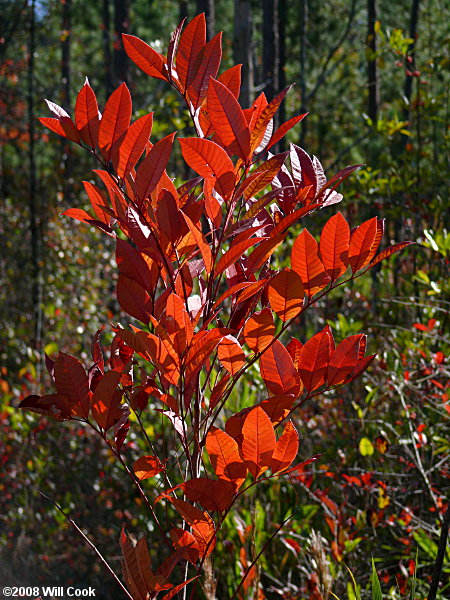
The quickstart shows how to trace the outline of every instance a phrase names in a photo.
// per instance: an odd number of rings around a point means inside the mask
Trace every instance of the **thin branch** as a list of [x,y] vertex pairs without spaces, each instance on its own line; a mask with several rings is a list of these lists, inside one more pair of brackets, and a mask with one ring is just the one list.
[[83,538],[87,544],[91,547],[100,559],[110,573],[127,596],[131,600],[133,600],[133,596],[127,590],[106,560],[94,544],[84,533],[62,508],[57,502],[42,492],[38,492],[45,498],[51,502],[55,507],[65,518],[72,526]]

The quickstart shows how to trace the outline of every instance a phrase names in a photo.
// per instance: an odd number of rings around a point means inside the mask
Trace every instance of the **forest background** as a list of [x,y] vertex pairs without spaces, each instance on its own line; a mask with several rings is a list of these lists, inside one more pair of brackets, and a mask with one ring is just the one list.
[[[377,214],[386,219],[385,245],[411,239],[418,244],[391,258],[384,268],[354,282],[321,306],[319,323],[307,322],[305,334],[328,322],[342,337],[368,331],[371,349],[379,355],[367,373],[344,391],[326,395],[303,409],[297,422],[306,454],[323,454],[320,461],[299,484],[298,497],[280,493],[276,486],[250,503],[224,547],[224,554],[246,546],[245,524],[259,520],[262,537],[265,522],[281,520],[287,503],[300,503],[299,514],[269,551],[278,560],[262,560],[261,575],[268,597],[322,598],[324,570],[328,570],[336,593],[351,594],[344,562],[365,589],[373,555],[388,597],[405,598],[412,575],[416,570],[421,598],[426,596],[436,555],[438,535],[449,502],[450,408],[448,392],[449,255],[448,208],[445,183],[449,154],[448,4],[439,0],[360,0],[184,1],[112,0],[0,1],[0,72],[0,157],[1,181],[0,328],[1,380],[0,579],[10,578],[16,586],[41,581],[50,585],[89,584],[103,589],[104,597],[119,598],[121,593],[53,506],[38,494],[41,490],[67,509],[120,572],[116,543],[122,525],[141,534],[146,528],[143,508],[98,441],[76,426],[55,427],[54,422],[15,410],[21,398],[48,387],[42,353],[53,355],[61,350],[84,356],[97,327],[121,317],[115,294],[113,247],[89,228],[60,216],[67,208],[88,204],[81,183],[90,167],[87,157],[43,129],[36,118],[48,114],[43,98],[51,98],[69,111],[87,75],[101,102],[125,80],[141,113],[155,110],[154,139],[159,139],[174,129],[189,135],[188,117],[164,82],[148,79],[129,62],[121,44],[121,32],[137,35],[158,49],[182,18],[206,12],[209,35],[224,30],[224,66],[243,63],[242,106],[246,106],[263,90],[268,98],[294,81],[279,120],[307,111],[309,116],[290,132],[287,139],[319,157],[329,175],[349,164],[366,164],[343,184],[344,201],[340,209],[352,226]],[[175,152],[169,170],[187,178],[187,167]],[[243,405],[255,394],[250,381]],[[440,597],[448,597],[449,583],[444,583]],[[139,451],[137,439],[130,438],[130,449]],[[317,532],[324,546],[323,555],[317,548]]]

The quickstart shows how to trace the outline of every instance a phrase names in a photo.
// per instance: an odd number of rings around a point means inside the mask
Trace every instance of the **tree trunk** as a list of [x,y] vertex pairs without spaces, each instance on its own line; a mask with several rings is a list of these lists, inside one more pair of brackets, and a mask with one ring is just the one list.
[[184,19],[188,17],[188,0],[179,0],[179,22],[181,23]]
[[[413,41],[408,48],[408,56],[411,61],[407,66],[408,71],[413,72],[415,69],[415,47],[417,35],[418,22],[419,14],[420,0],[412,0],[410,21],[409,36]],[[406,77],[404,87],[404,96],[406,100],[406,104],[404,114],[404,119],[408,121],[410,120],[410,109],[413,81],[413,77],[407,74]]]
[[113,61],[115,82],[116,86],[123,82],[128,83],[128,68],[129,62],[128,57],[124,49],[122,41],[122,33],[128,33],[129,23],[129,12],[130,0],[114,0],[114,48]]
[[207,39],[210,40],[214,36],[215,28],[215,5],[214,0],[197,0],[197,14],[205,13],[206,22],[207,30]]
[[[306,103],[306,46],[307,48],[306,37],[308,18],[308,0],[300,0],[300,74],[299,78],[300,90],[300,105],[301,103],[300,113],[304,113],[307,112]],[[304,148],[307,129],[307,120],[303,120],[300,135],[300,146]]]
[[36,47],[35,38],[35,0],[31,0],[29,7],[30,11],[29,41],[28,86],[27,95],[29,146],[28,150],[29,168],[29,197],[28,201],[30,218],[30,244],[32,279],[31,293],[34,327],[33,345],[36,350],[40,350],[42,334],[41,287],[41,255],[39,228],[39,216],[38,196],[36,186],[37,179],[36,175],[35,124],[34,97],[35,93],[34,86],[34,56]]
[[244,107],[249,107],[253,100],[254,88],[254,74],[253,63],[252,40],[252,12],[250,0],[234,0],[234,25],[233,48],[233,61],[237,64],[242,64],[242,69],[241,90],[240,99]]
[[112,64],[111,53],[110,30],[111,26],[110,17],[110,0],[103,0],[102,9],[103,35],[104,72],[105,101],[110,96],[113,90],[113,83]]
[[[71,24],[72,0],[62,0],[62,16],[61,27],[62,31],[61,40],[61,81],[62,85],[61,94],[61,106],[70,111],[71,105]],[[61,140],[62,150],[62,190],[63,198],[68,202],[72,187],[70,184],[71,172],[71,159],[68,141],[64,139]]]
[[367,7],[368,17],[367,44],[367,71],[368,93],[368,108],[367,106],[368,115],[374,125],[375,125],[378,117],[379,93],[377,69],[376,52],[377,48],[375,26],[377,18],[377,13],[376,0],[368,0]]
[[[278,35],[279,57],[278,64],[278,90],[275,89],[276,93],[286,88],[286,75],[285,71],[286,65],[286,42],[285,38],[286,34],[286,29],[285,25],[288,17],[287,0],[278,0]],[[278,112],[280,123],[283,123],[286,119],[285,103],[283,101]],[[283,139],[280,143],[280,151],[282,151],[281,147],[285,141]]]
[[278,0],[263,0],[262,4],[263,10],[263,69],[262,80],[264,87],[264,92],[270,102],[279,90],[279,84],[278,80],[279,72],[279,41],[278,18]]

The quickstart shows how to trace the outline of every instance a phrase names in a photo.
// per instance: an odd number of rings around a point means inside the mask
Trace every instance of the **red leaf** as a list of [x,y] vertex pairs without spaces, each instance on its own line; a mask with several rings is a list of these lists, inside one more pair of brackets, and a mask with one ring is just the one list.
[[297,455],[299,444],[299,440],[298,433],[291,420],[289,421],[286,426],[281,436],[277,442],[271,461],[271,469],[273,474],[281,472],[289,467]]
[[107,101],[99,127],[98,138],[98,145],[108,163],[111,158],[113,144],[125,133],[129,126],[132,112],[132,106],[130,93],[125,83],[122,83],[111,95]]
[[259,405],[267,414],[273,424],[276,425],[280,423],[290,412],[294,399],[294,395],[283,395],[281,396],[274,396],[260,402]]
[[218,275],[227,269],[231,265],[235,263],[238,259],[242,257],[245,251],[252,246],[262,241],[265,238],[258,237],[254,237],[247,240],[242,241],[237,243],[233,242],[231,246],[221,257],[216,266],[215,270],[215,274]]
[[298,274],[290,269],[285,268],[271,279],[268,288],[268,296],[271,307],[278,316],[283,322],[287,321],[298,315],[302,308],[304,297],[304,291],[302,281]]
[[320,257],[329,277],[333,281],[339,278],[346,271],[348,264],[348,254],[350,238],[350,232],[348,224],[342,214],[338,212],[327,221],[322,231],[320,239]]
[[197,563],[199,556],[199,550],[198,545],[193,535],[186,530],[177,528],[172,528],[170,532],[170,536],[175,549],[181,551],[181,556],[193,564]]
[[205,477],[200,477],[185,482],[182,486],[186,496],[191,502],[199,502],[207,511],[217,511],[221,512],[228,509],[232,502],[235,494],[233,483],[223,480],[212,480]]
[[165,137],[154,145],[149,152],[146,157],[141,163],[137,171],[135,184],[137,197],[141,203],[150,196],[151,192],[155,189],[161,178],[169,160],[172,148],[175,132]]
[[92,216],[88,213],[82,209],[73,208],[66,210],[63,214],[62,212],[62,216],[68,216],[72,218],[81,222],[87,223],[91,223],[94,220]]
[[124,275],[120,274],[117,283],[117,299],[120,305],[125,312],[147,326],[150,319],[149,315],[152,311],[153,304],[150,297],[140,284]]
[[133,470],[139,481],[146,479],[151,478],[160,473],[164,471],[164,466],[158,458],[154,456],[149,455],[141,457],[134,462],[133,466]]
[[309,393],[324,384],[331,351],[330,336],[331,334],[327,328],[323,329],[306,342],[301,351],[300,356],[298,370],[302,381]]
[[332,354],[329,363],[327,377],[328,386],[341,384],[348,378],[359,360],[359,356],[361,343],[365,336],[361,334],[351,336],[343,340]]
[[285,136],[288,131],[299,122],[305,118],[308,113],[304,113],[304,114],[296,116],[290,119],[278,127],[278,128],[272,136],[268,145],[266,150],[268,150]]
[[199,249],[203,259],[206,271],[208,274],[211,272],[213,264],[213,258],[211,250],[209,245],[206,241],[201,231],[197,227],[194,223],[187,215],[183,213],[183,216],[196,243]]
[[166,312],[164,325],[172,340],[174,346],[180,356],[191,342],[193,337],[194,330],[190,317],[181,298],[173,292],[168,297],[166,305]]
[[120,145],[119,152],[119,160],[117,168],[117,173],[121,178],[125,178],[128,173],[133,169],[144,151],[149,140],[152,128],[153,120],[153,113],[149,113],[136,120],[128,129],[123,140]]
[[126,534],[124,530],[122,529],[120,537],[120,544],[124,560],[124,574],[127,585],[132,592],[133,598],[135,600],[146,600],[148,591],[146,583],[142,575],[137,556],[135,551],[135,547],[132,541]]
[[106,431],[121,419],[122,413],[121,403],[122,393],[116,390],[121,378],[121,373],[117,371],[112,370],[105,373],[101,378],[96,387],[91,400],[91,407],[92,413],[98,425],[105,431]]
[[[100,191],[98,187],[87,181],[83,181],[83,185],[91,203],[91,205],[96,215],[97,219],[107,225],[109,225],[111,218],[109,214],[103,208],[109,208],[105,199]],[[77,210],[76,208],[71,210]]]
[[98,143],[99,119],[99,114],[97,100],[94,92],[87,81],[81,89],[77,97],[75,108],[75,121],[80,137],[86,144],[92,148],[96,148]]
[[303,346],[303,345],[298,339],[294,338],[292,338],[292,339],[286,347],[293,361],[295,367],[298,371],[298,368],[300,357],[301,350]]
[[226,70],[219,76],[217,80],[228,88],[238,100],[239,97],[240,90],[241,84],[241,69],[242,65],[238,64]]
[[252,129],[251,138],[251,151],[253,152],[257,149],[264,137],[267,128],[270,122],[276,113],[280,105],[290,88],[290,86],[278,94],[262,111],[259,115]]
[[199,550],[199,554],[201,558],[210,554],[214,548],[215,544],[215,536],[214,523],[208,514],[193,506],[187,502],[173,497],[166,497],[174,506],[183,518],[191,527],[193,535],[197,543]]
[[282,244],[286,236],[286,233],[275,235],[264,241],[251,253],[246,264],[246,269],[248,273],[255,273],[270,257],[279,245]]
[[76,143],[80,142],[79,136],[75,125],[69,117],[53,118],[44,117],[39,119],[40,123],[52,131]]
[[218,478],[230,481],[234,484],[236,490],[240,487],[246,478],[247,468],[240,455],[238,446],[235,440],[229,435],[223,431],[214,427],[211,428],[206,437],[206,447],[211,464]]
[[67,398],[71,407],[73,414],[88,419],[90,404],[88,378],[84,368],[76,358],[70,355],[60,352],[54,366],[54,373],[57,392]]
[[47,416],[51,417],[58,421],[64,421],[70,419],[72,411],[67,398],[61,394],[41,395],[30,395],[20,402],[19,408]]
[[250,135],[247,123],[245,117],[239,104],[232,92],[217,80],[211,79],[208,91],[207,102],[209,118],[216,133],[226,148],[230,148],[231,151],[239,156],[246,162],[249,156],[250,148]]
[[228,335],[218,344],[218,358],[225,369],[233,376],[246,364],[245,355],[238,341],[232,335]]
[[185,28],[180,38],[178,49],[176,56],[176,69],[183,93],[189,87],[195,78],[200,65],[201,53],[206,43],[206,22],[204,12],[194,18]]
[[180,143],[183,156],[188,165],[204,178],[212,178],[217,179],[226,172],[233,172],[234,168],[233,163],[224,149],[214,142],[206,139],[198,138],[178,138]]
[[270,309],[266,308],[261,311],[253,313],[253,314],[247,321],[244,328],[244,339],[247,344],[254,353],[261,352],[270,344],[273,339],[275,331],[274,321]]
[[372,248],[377,232],[377,217],[373,217],[373,218],[363,223],[354,230],[351,236],[349,248],[349,262],[353,273],[357,272],[369,263],[372,259],[376,250]]
[[152,77],[158,78],[167,81],[167,77],[165,73],[165,60],[163,56],[137,37],[126,34],[122,34],[124,49],[131,60],[145,73]]
[[202,50],[199,67],[194,79],[188,90],[188,97],[196,111],[200,106],[207,93],[209,82],[211,77],[216,77],[219,67],[222,55],[221,46],[221,33],[218,33],[206,44]]
[[299,376],[290,356],[287,350],[279,340],[275,340],[272,345],[265,350],[260,359],[261,375],[268,389],[275,395],[280,395],[291,394],[297,397],[301,390],[301,384]]
[[241,447],[242,456],[248,469],[254,478],[257,478],[270,467],[273,453],[276,445],[276,439],[274,430],[271,422],[265,411],[261,407],[257,406],[250,411],[245,418],[242,430],[243,439]]
[[319,257],[318,250],[318,245],[314,237],[309,233],[307,229],[304,229],[295,241],[292,251],[291,260],[292,269],[300,275],[306,293],[311,297],[316,293],[324,288],[329,282],[329,277],[325,271],[324,266]]
[[407,242],[402,242],[391,246],[382,251],[370,264],[370,268],[381,262],[383,260],[389,257],[393,254],[399,251],[415,242],[405,241]]

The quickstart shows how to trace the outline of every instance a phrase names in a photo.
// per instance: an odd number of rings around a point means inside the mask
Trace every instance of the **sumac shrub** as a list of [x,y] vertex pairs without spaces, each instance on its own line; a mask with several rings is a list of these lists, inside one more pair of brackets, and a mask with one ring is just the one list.
[[[191,117],[196,136],[175,138],[175,133],[149,142],[154,114],[146,114],[130,124],[132,109],[130,93],[125,83],[113,92],[100,116],[94,92],[87,82],[77,97],[74,120],[61,107],[49,102],[53,117],[40,119],[49,129],[87,149],[101,166],[94,171],[100,185],[83,182],[93,210],[69,209],[65,214],[98,229],[115,240],[118,272],[117,299],[123,311],[132,318],[130,326],[112,325],[113,339],[107,353],[102,346],[100,329],[92,340],[92,362],[85,366],[74,357],[61,351],[55,360],[47,357],[47,366],[57,392],[25,398],[20,407],[61,420],[76,420],[95,430],[130,477],[148,511],[152,530],[150,551],[143,535],[138,541],[122,531],[123,575],[131,598],[174,597],[181,589],[185,598],[214,597],[216,581],[213,564],[214,551],[224,521],[236,512],[251,487],[268,485],[273,478],[295,478],[315,457],[299,455],[299,437],[290,416],[310,398],[352,381],[367,368],[374,356],[366,356],[366,335],[358,334],[336,342],[328,325],[306,341],[289,336],[290,325],[300,323],[324,296],[360,275],[407,244],[392,246],[377,255],[384,224],[376,216],[352,230],[340,212],[331,215],[322,230],[319,241],[304,227],[291,244],[287,243],[301,221],[319,211],[328,211],[343,198],[335,188],[358,167],[348,167],[328,180],[319,161],[294,144],[289,151],[272,155],[270,151],[305,115],[296,116],[273,131],[273,119],[288,89],[268,102],[263,93],[248,108],[239,106],[240,64],[220,73],[221,35],[206,42],[204,15],[200,15],[173,34],[165,57],[134,36],[124,35],[124,46],[130,58],[148,75],[165,81],[181,94]],[[247,597],[255,583],[255,564],[283,523],[278,523],[251,558],[240,552],[241,574],[237,575],[231,598]],[[179,144],[184,160],[196,175],[177,186],[167,170],[174,142]],[[265,389],[253,404],[233,414],[228,405],[253,378],[260,379]],[[131,427],[141,432],[149,451],[140,457],[133,456],[126,442]],[[286,254],[287,267],[275,269],[272,256]],[[253,591],[261,599],[263,589]]]

